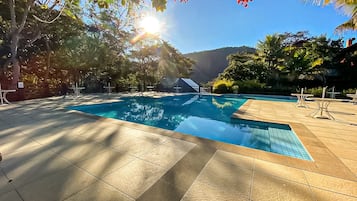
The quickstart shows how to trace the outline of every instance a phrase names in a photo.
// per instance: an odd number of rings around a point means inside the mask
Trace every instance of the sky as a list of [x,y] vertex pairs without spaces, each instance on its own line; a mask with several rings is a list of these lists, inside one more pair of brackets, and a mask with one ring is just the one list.
[[151,12],[162,24],[162,30],[161,35],[162,39],[166,40],[182,53],[186,53],[229,47],[246,46],[255,47],[259,40],[264,40],[265,36],[269,34],[289,32],[305,31],[309,31],[310,36],[326,35],[327,37],[335,39],[340,38],[346,39],[357,36],[357,32],[350,31],[345,33],[340,34],[334,33],[334,28],[349,19],[341,10],[337,10],[332,6],[318,6],[311,3],[306,3],[302,0],[253,0],[247,9],[237,4],[236,0],[190,0],[186,3],[180,3],[179,0],[168,0],[167,8],[163,13]]

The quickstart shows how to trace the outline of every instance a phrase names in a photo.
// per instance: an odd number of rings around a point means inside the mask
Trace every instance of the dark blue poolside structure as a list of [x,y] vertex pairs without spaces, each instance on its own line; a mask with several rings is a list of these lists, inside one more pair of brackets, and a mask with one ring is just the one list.
[[158,85],[158,90],[162,92],[171,92],[190,93],[199,93],[200,91],[200,85],[198,84],[194,81],[188,78],[170,78],[164,77],[160,82],[159,87]]

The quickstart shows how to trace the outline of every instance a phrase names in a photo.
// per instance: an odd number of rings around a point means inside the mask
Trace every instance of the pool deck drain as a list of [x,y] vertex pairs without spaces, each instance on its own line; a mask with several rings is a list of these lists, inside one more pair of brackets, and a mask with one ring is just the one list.
[[[357,135],[357,127],[352,125],[357,123],[355,116],[346,114],[357,114],[357,106],[347,103],[332,104],[330,109],[337,121],[314,119],[307,115],[313,111],[314,103],[309,103],[310,109],[296,108],[294,103],[250,100],[234,115],[245,119],[289,124],[315,160],[311,162],[262,151],[212,141],[133,123],[110,119],[98,118],[67,111],[62,108],[70,105],[99,103],[115,101],[123,94],[89,95],[74,99],[63,100],[59,97],[26,101],[0,107],[0,151],[4,157],[0,164],[0,200],[168,200],[343,200],[357,200]],[[147,95],[161,96],[161,94],[151,93]]]

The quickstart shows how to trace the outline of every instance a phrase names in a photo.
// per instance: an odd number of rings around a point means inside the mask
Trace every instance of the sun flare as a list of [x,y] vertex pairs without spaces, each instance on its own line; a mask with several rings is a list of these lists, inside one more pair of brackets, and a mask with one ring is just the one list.
[[161,28],[161,26],[159,22],[155,17],[151,16],[147,16],[141,21],[140,25],[142,29],[143,28],[146,33],[153,34],[158,34],[160,32]]

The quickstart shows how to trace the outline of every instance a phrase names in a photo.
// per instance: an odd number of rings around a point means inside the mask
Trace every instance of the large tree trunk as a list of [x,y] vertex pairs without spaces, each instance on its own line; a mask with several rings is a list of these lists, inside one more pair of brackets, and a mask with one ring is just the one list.
[[17,56],[18,44],[21,32],[24,28],[28,15],[29,12],[32,6],[34,1],[32,0],[28,0],[26,4],[26,7],[24,11],[23,15],[19,24],[18,25],[16,20],[15,5],[15,0],[9,0],[9,6],[11,18],[11,40],[10,44],[11,54],[10,63],[12,64],[13,72],[13,76],[12,83],[10,87],[14,89],[18,88],[17,87],[17,84],[19,80],[20,76],[20,65]]
[[45,39],[45,43],[47,54],[46,63],[46,67],[43,86],[44,87],[43,91],[43,95],[46,97],[50,95],[49,82],[50,63],[51,61],[51,49],[49,43],[49,39],[47,35]]
[[10,43],[11,54],[10,63],[11,61],[13,72],[13,77],[10,88],[15,89],[17,88],[17,84],[19,80],[20,76],[20,65],[17,56],[18,43],[19,39],[19,34],[14,32],[11,38],[11,45]]

